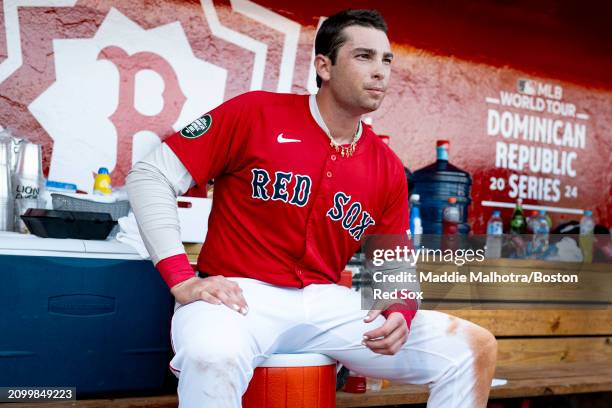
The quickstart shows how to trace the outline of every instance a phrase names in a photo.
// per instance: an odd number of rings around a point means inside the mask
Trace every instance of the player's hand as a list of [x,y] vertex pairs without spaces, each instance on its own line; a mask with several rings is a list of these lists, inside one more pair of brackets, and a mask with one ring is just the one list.
[[205,278],[193,277],[178,284],[171,288],[171,292],[177,301],[182,304],[187,304],[198,300],[202,300],[212,304],[222,305],[223,304],[232,309],[244,315],[248,314],[248,306],[241,289],[238,284],[222,276],[210,276]]
[[[387,355],[395,355],[406,342],[409,331],[406,321],[401,313],[391,313],[388,317],[383,325],[364,334],[364,339],[362,343],[376,353]],[[374,321],[376,317],[380,315],[383,311],[372,309],[368,314],[364,320],[367,323]]]

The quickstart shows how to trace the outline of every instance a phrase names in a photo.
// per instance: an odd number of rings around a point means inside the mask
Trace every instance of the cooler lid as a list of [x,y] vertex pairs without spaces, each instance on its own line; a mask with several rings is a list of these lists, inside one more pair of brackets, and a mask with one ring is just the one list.
[[299,367],[318,366],[335,365],[336,361],[326,355],[314,353],[301,353],[297,354],[273,354],[266,359],[265,361],[258,365],[258,367]]
[[86,253],[105,254],[113,254],[132,255],[136,255],[140,259],[142,259],[134,248],[124,243],[120,242],[115,239],[108,240],[85,240],[83,241]]
[[0,231],[0,255],[44,256],[78,257],[87,258],[120,259],[128,259],[139,260],[144,259],[130,246],[120,242],[115,239],[102,241],[103,240],[87,240],[43,238],[30,234],[22,234],[14,232],[8,232]]
[[0,234],[0,254],[18,255],[27,255],[31,252],[41,252],[39,251],[49,252],[49,254],[62,252],[73,253],[81,253],[85,252],[85,247],[82,240],[72,239],[63,239],[41,238],[31,234],[22,234],[14,232],[6,232],[2,231]]

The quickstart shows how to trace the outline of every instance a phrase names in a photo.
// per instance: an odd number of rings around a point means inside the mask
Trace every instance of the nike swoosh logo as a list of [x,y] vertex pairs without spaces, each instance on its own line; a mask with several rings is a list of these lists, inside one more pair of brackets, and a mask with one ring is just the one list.
[[280,143],[286,143],[297,142],[301,142],[301,140],[295,139],[291,139],[283,137],[283,133],[280,133],[277,137],[277,142]]

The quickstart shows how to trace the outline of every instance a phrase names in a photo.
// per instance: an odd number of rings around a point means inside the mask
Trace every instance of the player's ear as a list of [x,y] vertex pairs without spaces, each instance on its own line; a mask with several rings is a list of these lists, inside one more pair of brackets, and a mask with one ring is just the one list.
[[329,81],[331,74],[331,69],[332,63],[330,58],[322,54],[316,54],[314,61],[315,68],[318,75],[323,81]]

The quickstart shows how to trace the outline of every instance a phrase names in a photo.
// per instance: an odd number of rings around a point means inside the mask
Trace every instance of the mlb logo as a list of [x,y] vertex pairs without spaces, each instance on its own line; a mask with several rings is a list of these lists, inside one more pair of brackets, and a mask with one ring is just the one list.
[[517,84],[518,92],[521,93],[529,95],[536,95],[536,85],[535,81],[531,80],[523,79],[519,79]]

